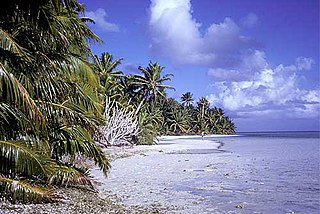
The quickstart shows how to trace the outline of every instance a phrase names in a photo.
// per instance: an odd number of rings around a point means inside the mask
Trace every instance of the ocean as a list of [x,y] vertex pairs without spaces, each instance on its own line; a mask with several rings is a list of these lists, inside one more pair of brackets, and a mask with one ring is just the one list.
[[203,213],[296,213],[320,213],[320,153],[319,155],[320,143],[319,132],[265,132],[263,133],[239,133],[238,137],[214,138],[210,139],[220,141],[223,145],[219,148],[223,153],[213,154],[218,157],[212,165],[207,167],[207,170],[211,169],[213,173],[201,175],[192,180],[188,180],[177,185],[176,190],[187,190],[191,193],[202,197],[201,205]]

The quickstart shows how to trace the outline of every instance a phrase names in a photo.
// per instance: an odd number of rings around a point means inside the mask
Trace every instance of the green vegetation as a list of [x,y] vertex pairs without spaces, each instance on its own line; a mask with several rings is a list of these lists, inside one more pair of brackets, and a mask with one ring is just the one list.
[[[93,135],[97,126],[103,122],[103,96],[100,83],[99,74],[88,61],[92,54],[86,41],[94,41],[99,42],[99,38],[89,29],[85,23],[86,19],[77,17],[83,10],[82,5],[73,0],[36,0],[30,1],[20,0],[6,1],[6,7],[0,7],[0,192],[13,201],[29,201],[36,202],[53,200],[52,192],[36,186],[41,185],[71,185],[81,184],[90,185],[90,181],[83,169],[75,167],[74,162],[76,155],[80,154],[93,159],[106,174],[109,168],[109,163],[101,149],[93,141]],[[70,160],[66,163],[62,162],[64,156],[71,156]]]
[[191,92],[182,95],[182,104],[166,96],[166,90],[174,88],[166,84],[173,75],[169,74],[163,75],[164,68],[157,63],[151,63],[146,67],[139,67],[140,75],[125,75],[120,71],[116,70],[122,59],[114,60],[111,54],[105,52],[99,57],[92,54],[87,42],[100,42],[99,38],[87,27],[86,22],[92,20],[80,17],[85,8],[75,0],[11,0],[6,3],[6,7],[0,7],[0,194],[13,201],[32,202],[54,201],[55,197],[51,187],[56,186],[81,185],[92,186],[84,167],[76,163],[78,158],[90,158],[107,174],[109,167],[109,162],[102,150],[94,141],[101,139],[97,130],[107,122],[104,114],[107,98],[116,103],[117,111],[129,112],[128,115],[138,124],[139,130],[130,136],[131,141],[137,144],[152,144],[159,135],[174,135],[207,133],[230,134],[234,133],[235,127],[232,121],[224,115],[222,109],[210,108],[207,100],[202,97],[194,107]]
[[231,119],[225,115],[222,109],[216,107],[212,108],[209,107],[209,103],[207,99],[203,97],[198,101],[196,105],[191,104],[193,99],[191,91],[183,94],[181,98],[182,104],[170,98],[166,104],[160,107],[164,120],[160,133],[164,135],[181,135],[200,134],[203,132],[207,134],[235,134],[235,126]]

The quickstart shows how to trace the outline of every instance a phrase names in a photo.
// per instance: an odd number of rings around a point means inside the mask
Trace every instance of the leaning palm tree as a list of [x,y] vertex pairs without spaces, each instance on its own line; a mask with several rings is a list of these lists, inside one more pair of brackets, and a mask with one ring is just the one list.
[[[83,170],[74,166],[75,156],[80,155],[92,158],[106,174],[109,168],[109,164],[101,149],[93,141],[93,134],[97,126],[103,121],[102,108],[102,101],[96,91],[100,87],[98,77],[92,69],[92,65],[88,62],[87,57],[92,55],[87,40],[99,41],[98,37],[88,28],[83,19],[78,17],[84,9],[82,5],[75,0],[13,0],[6,3],[7,7],[0,7],[0,169],[0,194],[14,200],[38,202],[44,200],[50,201],[53,197],[51,191],[34,186],[34,183],[41,184],[67,185],[74,184],[91,184]],[[68,162],[63,161],[63,156],[70,156]]]
[[190,92],[186,92],[188,93],[182,94],[181,100],[183,105],[188,106],[190,106],[194,100],[193,98],[193,94]]

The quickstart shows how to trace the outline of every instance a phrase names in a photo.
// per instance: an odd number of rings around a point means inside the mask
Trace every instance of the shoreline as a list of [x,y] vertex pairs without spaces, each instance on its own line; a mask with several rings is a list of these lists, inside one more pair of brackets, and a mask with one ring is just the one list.
[[[97,193],[83,189],[78,189],[73,187],[57,189],[57,195],[62,196],[63,200],[57,203],[41,204],[12,204],[0,198],[0,209],[1,213],[15,214],[16,213],[57,213],[62,214],[85,213],[167,213],[174,210],[179,210],[178,206],[166,204],[161,201],[154,203],[144,203],[140,201],[135,204],[126,203],[126,198],[135,196],[118,194],[116,191],[113,191],[108,188],[108,180],[115,169],[118,170],[114,163],[132,158],[138,159],[142,159],[151,155],[156,155],[157,158],[164,154],[177,154],[181,151],[186,151],[199,148],[199,146],[203,149],[219,150],[221,146],[221,142],[206,139],[206,137],[214,137],[218,138],[223,137],[230,137],[223,135],[215,135],[205,136],[204,140],[201,140],[201,136],[195,135],[190,136],[162,136],[158,138],[158,144],[154,145],[139,145],[131,147],[112,147],[105,149],[111,160],[112,167],[107,179],[102,175],[101,171],[96,168],[92,169],[90,177],[93,177],[93,182],[99,191]],[[125,181],[130,185],[135,185],[135,182]],[[152,163],[146,163],[148,167],[153,167]],[[140,173],[137,171],[133,173]]]
[[[178,181],[194,177],[194,172],[201,172],[208,173],[212,171],[210,163],[203,166],[208,156],[213,156],[226,151],[220,150],[223,143],[217,140],[207,139],[202,140],[200,136],[192,135],[194,136],[161,136],[157,145],[148,146],[142,145],[124,149],[118,148],[110,149],[118,151],[125,150],[124,153],[129,154],[123,158],[115,158],[108,178],[104,179],[102,174],[96,169],[91,170],[91,174],[96,181],[99,182],[98,188],[100,197],[108,197],[108,194],[116,192],[127,206],[141,206],[148,207],[157,205],[160,209],[159,213],[198,213],[196,205],[201,198],[192,198],[186,203],[185,198],[190,198],[191,193],[185,192],[180,193],[173,189],[174,183]],[[193,161],[194,154],[201,158],[198,163]],[[222,136],[213,135],[212,137],[222,137]],[[223,135],[223,137],[231,137]]]
[[[308,210],[308,213],[316,213],[318,201],[317,194],[319,177],[317,173],[319,169],[315,160],[319,161],[319,153],[317,149],[319,145],[318,138],[274,138],[272,137],[228,139],[211,138],[203,140],[198,136],[192,138],[165,136],[160,138],[159,145],[149,146],[122,147],[108,148],[109,154],[113,157],[111,170],[107,179],[103,176],[99,178],[98,169],[93,169],[93,177],[97,182],[94,186],[100,191],[96,193],[78,189],[70,188],[58,190],[62,195],[67,195],[66,200],[52,204],[26,205],[20,204],[16,205],[5,203],[0,197],[0,213],[9,214],[14,213],[60,213],[66,214],[71,213],[161,213],[187,214],[210,213],[252,213],[256,212],[267,213],[298,213]],[[309,140],[309,149],[299,153],[291,152],[300,150],[305,140]],[[299,170],[300,173],[290,174],[293,170]],[[304,188],[305,192],[297,191],[297,188]],[[218,149],[226,142],[222,150]],[[307,156],[309,162],[303,162]],[[273,199],[277,191],[277,200]],[[296,182],[297,176],[301,182]],[[292,161],[297,164],[291,166]],[[283,151],[288,155],[283,156]],[[309,171],[305,171],[308,166]],[[289,199],[293,203],[288,203]]]
[[130,157],[136,155],[142,155],[147,152],[152,152],[160,150],[178,150],[189,149],[184,145],[178,145],[174,141],[185,140],[190,140],[202,142],[209,142],[212,147],[216,142],[216,149],[220,149],[223,143],[217,140],[207,139],[210,138],[219,138],[236,137],[241,135],[212,135],[206,135],[202,141],[201,135],[192,135],[170,136],[172,135],[165,136],[161,136],[157,137],[157,143],[152,145],[145,145],[123,146],[120,147],[116,146],[112,146],[103,150],[107,153],[112,162],[118,159]]

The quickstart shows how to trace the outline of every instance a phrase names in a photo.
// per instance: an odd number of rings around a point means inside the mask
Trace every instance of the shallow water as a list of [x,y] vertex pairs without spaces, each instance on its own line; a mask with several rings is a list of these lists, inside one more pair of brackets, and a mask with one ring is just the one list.
[[217,172],[222,170],[224,174],[223,176],[213,173],[209,175],[205,175],[176,184],[176,189],[179,191],[187,190],[194,194],[204,198],[201,206],[210,207],[211,204],[216,206],[215,212],[228,213],[239,212],[234,210],[236,204],[241,206],[243,212],[248,213],[320,213],[320,201],[319,138],[319,133],[306,133],[248,133],[244,134],[240,137],[236,137],[220,139],[224,144],[223,149],[232,152],[232,155],[228,154],[214,154],[220,156],[221,160],[210,166],[218,168]]

